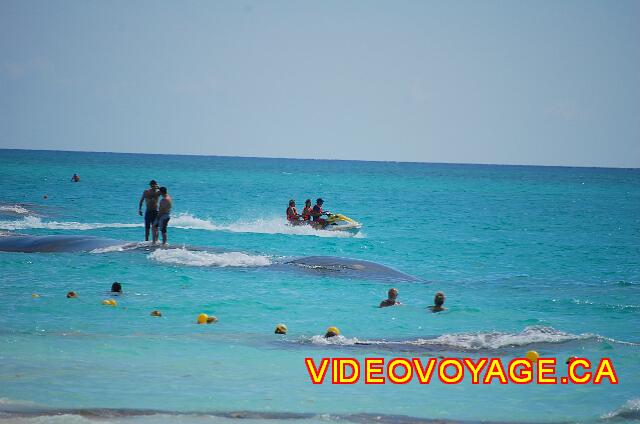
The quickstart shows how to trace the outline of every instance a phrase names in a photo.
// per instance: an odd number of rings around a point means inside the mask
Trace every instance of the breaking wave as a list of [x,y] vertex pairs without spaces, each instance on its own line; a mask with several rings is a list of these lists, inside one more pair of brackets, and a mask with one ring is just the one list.
[[22,215],[26,215],[30,214],[30,211],[24,207],[20,205],[15,204],[13,205],[8,205],[4,204],[6,205],[0,205],[0,212],[2,213],[6,213]]
[[598,337],[592,334],[584,334],[576,335],[560,331],[551,327],[537,326],[531,326],[518,333],[487,332],[471,333],[447,334],[431,339],[419,339],[410,343],[415,345],[426,346],[432,345],[439,346],[445,346],[457,349],[466,350],[490,350],[511,347],[518,347],[536,344],[546,343],[553,344]]
[[90,230],[102,228],[119,228],[140,227],[144,224],[120,223],[93,223],[69,222],[45,221],[38,217],[32,216],[27,216],[20,220],[0,221],[0,229],[9,230],[40,229],[63,230]]
[[328,339],[318,335],[301,339],[300,342],[322,345],[370,345],[389,349],[421,347],[431,348],[435,350],[474,351],[496,350],[542,344],[558,344],[575,341],[589,340],[602,341],[628,345],[638,345],[638,344],[620,341],[603,337],[596,334],[587,333],[577,335],[560,331],[551,327],[537,326],[531,326],[518,333],[487,332],[465,333],[446,334],[433,338],[401,341],[387,340],[370,340],[344,337],[340,336]]
[[629,400],[621,407],[616,410],[605,415],[600,418],[607,420],[640,420],[640,398],[635,398]]
[[313,344],[318,345],[342,345],[349,346],[358,344],[361,342],[356,338],[348,338],[341,335],[329,338],[325,338],[324,336],[320,335],[315,335],[306,340]]
[[148,241],[144,242],[135,242],[120,244],[113,245],[94,249],[89,252],[91,253],[98,254],[105,253],[120,252],[153,246],[152,242]]
[[266,256],[260,255],[251,255],[240,252],[236,252],[214,253],[202,251],[191,251],[184,248],[177,248],[173,249],[158,249],[148,255],[149,259],[165,264],[195,266],[204,267],[258,267],[267,266],[272,264],[271,260]]
[[182,213],[171,217],[170,226],[178,228],[187,229],[201,229],[205,230],[214,231],[224,230],[224,228],[215,224],[211,221],[198,218],[188,213]]

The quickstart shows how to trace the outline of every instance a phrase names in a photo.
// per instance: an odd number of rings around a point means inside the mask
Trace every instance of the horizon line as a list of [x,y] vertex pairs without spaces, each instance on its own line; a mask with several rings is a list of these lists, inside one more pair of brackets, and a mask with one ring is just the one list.
[[132,154],[162,156],[188,156],[205,157],[228,158],[263,159],[305,160],[330,161],[345,161],[362,162],[385,163],[427,164],[442,165],[466,165],[489,166],[535,167],[575,168],[619,169],[636,170],[640,169],[640,167],[616,166],[580,165],[552,165],[530,164],[502,163],[478,162],[443,162],[421,161],[381,160],[348,159],[334,158],[317,158],[295,157],[257,156],[203,154],[191,153],[123,152],[111,151],[48,149],[6,148],[2,147],[0,150],[31,151],[36,152],[55,152],[78,153],[120,154]]

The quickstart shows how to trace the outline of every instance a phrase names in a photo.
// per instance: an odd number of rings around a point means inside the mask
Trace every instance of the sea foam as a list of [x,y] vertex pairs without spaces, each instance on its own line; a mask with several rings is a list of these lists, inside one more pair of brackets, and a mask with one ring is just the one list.
[[172,248],[168,249],[158,249],[148,255],[149,259],[165,264],[194,266],[205,267],[256,267],[267,266],[272,264],[271,260],[266,256],[260,255],[252,255],[241,252],[236,252],[214,253],[202,251],[193,251],[182,248]]
[[496,332],[481,332],[444,334],[434,338],[397,341],[399,340],[373,340],[339,337],[327,339],[319,335],[301,339],[301,343],[345,345],[371,345],[392,350],[396,348],[404,349],[412,346],[419,347],[427,347],[442,351],[450,350],[457,351],[475,351],[496,350],[542,344],[557,344],[574,341],[587,340],[604,341],[627,345],[637,345],[633,343],[620,341],[589,333],[581,334],[571,334],[550,327],[540,326],[531,326],[518,333]]
[[[341,231],[328,231],[316,230],[308,226],[289,226],[283,218],[261,218],[251,221],[240,221],[224,224],[217,224],[210,220],[196,217],[188,213],[180,213],[172,217],[169,223],[170,227],[182,229],[216,231],[225,231],[237,233],[280,234],[326,237],[348,238],[349,237],[362,238],[366,237],[361,232],[355,235]],[[7,230],[41,229],[60,230],[90,230],[102,228],[130,228],[143,226],[142,222],[138,223],[86,223],[71,221],[45,221],[35,216],[26,216],[20,220],[6,220],[0,221],[0,229]]]
[[17,214],[20,215],[26,215],[30,213],[30,211],[22,206],[20,205],[15,204],[13,205],[0,205],[0,212]]
[[9,230],[39,229],[62,230],[90,230],[102,228],[120,228],[139,227],[143,225],[142,223],[137,224],[133,223],[85,223],[70,221],[71,222],[43,221],[41,218],[33,216],[27,216],[20,220],[16,220],[0,221],[0,229]]
[[634,398],[629,400],[621,407],[614,411],[604,415],[605,416],[600,417],[605,420],[640,420],[640,398]]

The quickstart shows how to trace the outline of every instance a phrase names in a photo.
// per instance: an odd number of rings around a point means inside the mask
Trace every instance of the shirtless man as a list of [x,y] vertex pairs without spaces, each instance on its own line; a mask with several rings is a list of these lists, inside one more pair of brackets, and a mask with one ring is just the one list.
[[149,184],[151,187],[143,192],[139,202],[139,215],[142,216],[142,205],[146,200],[146,211],[144,215],[145,227],[145,241],[149,241],[149,234],[151,226],[157,217],[158,201],[159,196],[158,185],[155,180],[151,180]]
[[172,206],[172,200],[171,196],[167,192],[166,187],[160,187],[159,191],[162,197],[159,206],[158,215],[153,226],[153,243],[155,244],[158,240],[158,231],[160,230],[162,234],[163,245],[166,245],[167,241],[167,226],[170,219],[170,213]]

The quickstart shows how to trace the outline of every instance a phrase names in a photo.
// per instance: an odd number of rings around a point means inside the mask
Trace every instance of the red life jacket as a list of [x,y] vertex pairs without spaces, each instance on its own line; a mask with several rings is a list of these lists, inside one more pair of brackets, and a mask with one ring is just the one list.
[[312,208],[310,207],[308,208],[306,207],[303,209],[302,218],[305,221],[309,221],[311,218],[311,214]]
[[286,211],[287,219],[289,221],[297,221],[298,217],[297,216],[297,211],[294,212],[294,208],[292,207],[288,207]]

